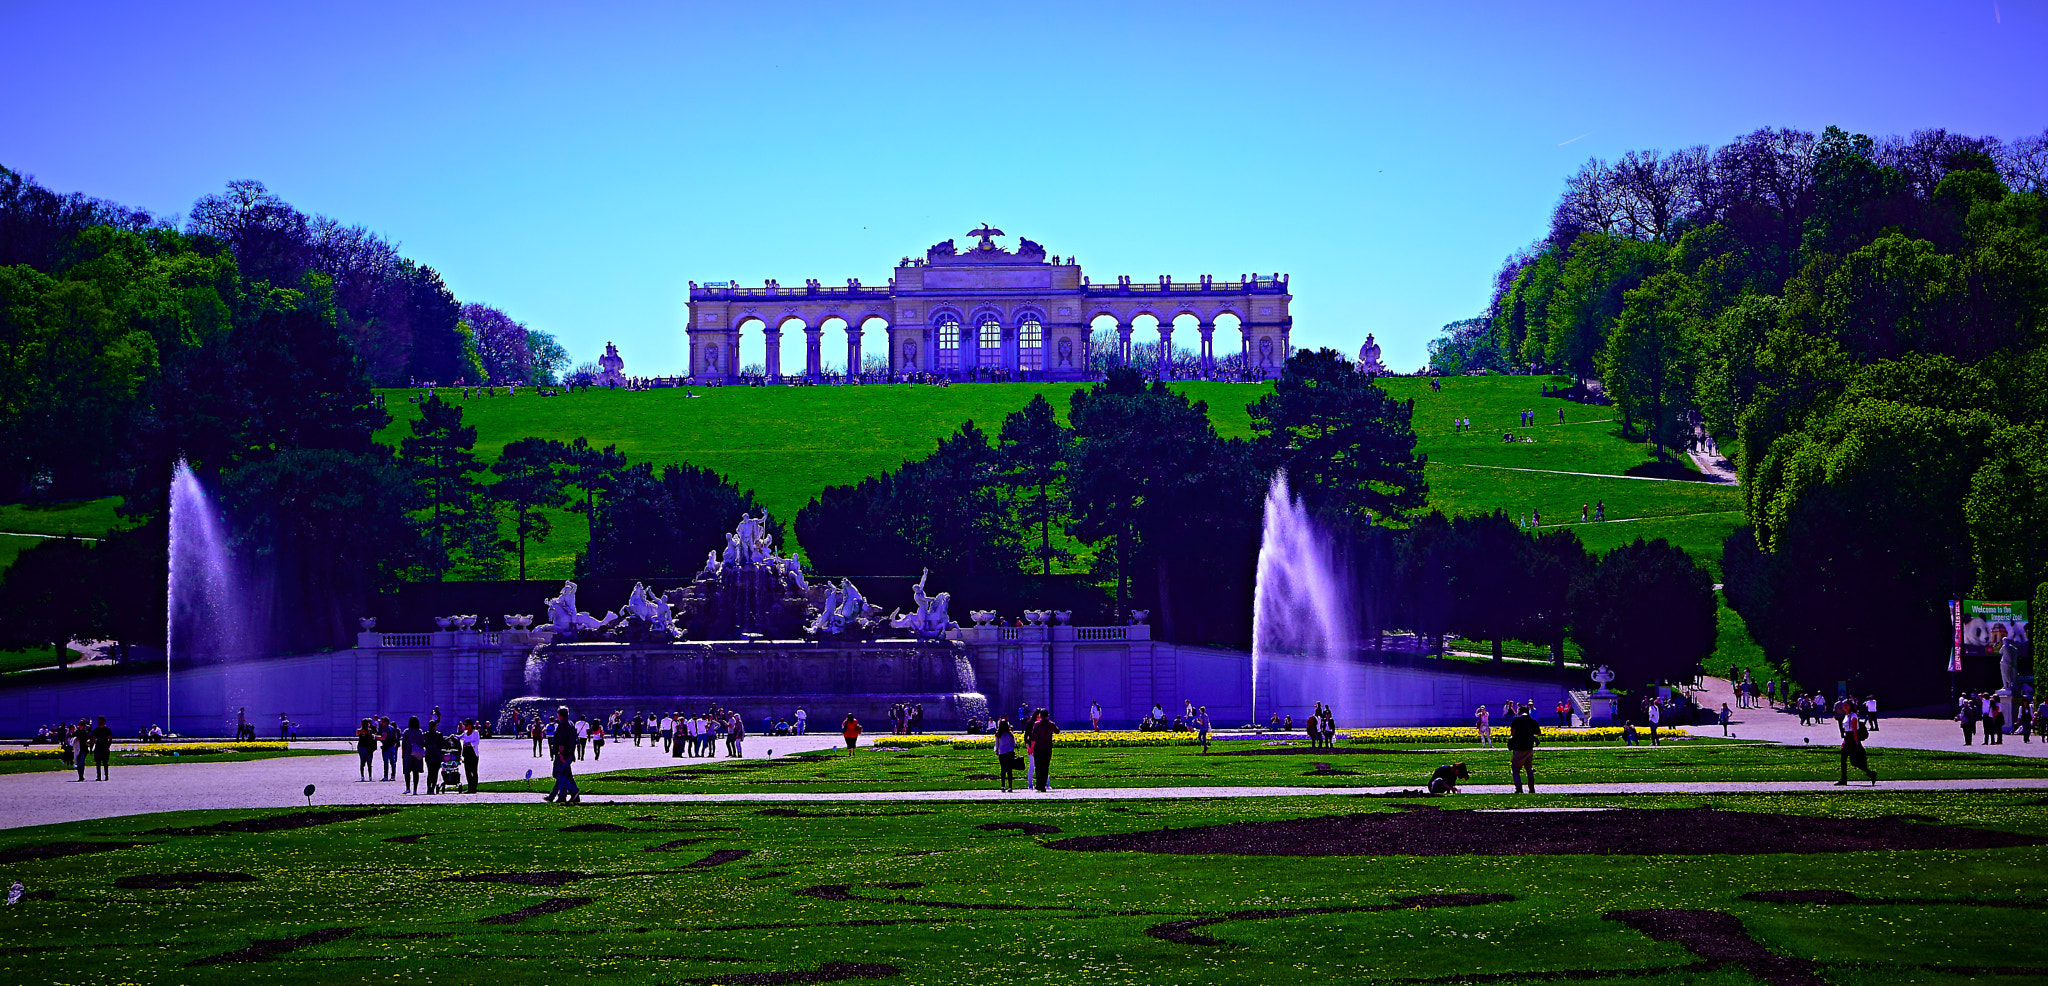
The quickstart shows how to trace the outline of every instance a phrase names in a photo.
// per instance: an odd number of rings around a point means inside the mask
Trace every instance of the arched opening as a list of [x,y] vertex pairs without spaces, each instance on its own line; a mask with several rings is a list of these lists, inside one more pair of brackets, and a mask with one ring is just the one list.
[[1005,367],[1005,362],[1002,347],[1002,325],[997,315],[991,312],[979,315],[976,319],[974,338],[974,364],[982,379],[993,379],[991,373]]
[[1088,325],[1088,344],[1085,356],[1086,365],[1081,368],[1091,376],[1101,375],[1114,366],[1121,365],[1121,356],[1118,327],[1120,319],[1112,313],[1100,313],[1090,318]]
[[818,353],[816,359],[817,372],[821,375],[842,376],[847,372],[846,360],[847,350],[843,344],[850,329],[848,320],[838,316],[828,316],[820,321],[817,336]]
[[741,320],[733,332],[734,351],[731,355],[733,362],[727,372],[756,379],[765,376],[767,371],[766,346],[766,323],[758,317],[748,317]]
[[1036,313],[1026,311],[1017,331],[1018,352],[1017,369],[1034,377],[1045,369],[1046,337],[1044,326]]
[[777,363],[772,375],[784,380],[802,378],[805,372],[806,322],[799,316],[787,316],[779,324],[780,334]]
[[872,380],[884,379],[889,375],[890,361],[887,343],[889,323],[880,316],[867,316],[849,325],[846,342],[851,373],[858,373],[863,379]]
[[1232,380],[1242,380],[1245,363],[1244,354],[1245,348],[1242,321],[1235,313],[1225,312],[1215,316],[1212,347],[1213,374],[1217,379]]
[[1129,365],[1139,370],[1148,377],[1156,376],[1159,369],[1160,340],[1159,327],[1161,321],[1156,315],[1145,313],[1134,316],[1131,320],[1132,327],[1130,344],[1127,356]]
[[935,351],[932,368],[935,372],[948,373],[957,372],[961,367],[962,328],[958,316],[952,313],[943,313],[935,317],[933,339]]
[[1166,355],[1168,362],[1167,379],[1199,379],[1202,375],[1200,326],[1200,318],[1192,313],[1185,312],[1175,314],[1171,321],[1170,351]]

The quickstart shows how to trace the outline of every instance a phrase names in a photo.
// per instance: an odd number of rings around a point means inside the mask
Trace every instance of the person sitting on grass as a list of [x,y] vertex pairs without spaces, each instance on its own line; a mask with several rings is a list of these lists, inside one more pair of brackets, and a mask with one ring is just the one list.
[[1443,765],[1436,769],[1428,785],[1428,789],[1431,794],[1457,793],[1457,781],[1470,778],[1467,766],[1463,761],[1455,763]]

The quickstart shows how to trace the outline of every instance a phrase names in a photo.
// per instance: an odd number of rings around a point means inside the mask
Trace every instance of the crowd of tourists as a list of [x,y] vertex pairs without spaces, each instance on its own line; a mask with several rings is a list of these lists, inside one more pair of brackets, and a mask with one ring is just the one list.
[[1967,692],[1959,695],[1955,719],[1961,726],[1965,746],[1971,745],[1981,729],[1984,745],[2002,745],[2007,735],[2019,735],[2023,742],[2030,742],[2034,733],[2040,731],[2048,739],[2048,701],[2036,702],[2030,685],[2021,685],[2021,695],[2015,697],[2003,693]]
[[463,719],[453,732],[443,731],[440,710],[436,707],[423,727],[419,716],[409,716],[402,730],[394,717],[382,716],[361,719],[355,738],[359,767],[359,781],[387,782],[402,779],[407,794],[435,794],[453,790],[474,795],[477,789],[481,742],[489,736],[484,723],[477,719]]

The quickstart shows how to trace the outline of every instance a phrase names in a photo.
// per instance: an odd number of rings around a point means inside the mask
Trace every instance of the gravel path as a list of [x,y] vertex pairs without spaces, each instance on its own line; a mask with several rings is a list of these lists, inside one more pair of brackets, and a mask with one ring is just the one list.
[[[400,805],[424,802],[536,803],[549,786],[546,760],[532,758],[526,740],[486,740],[480,771],[484,780],[520,780],[530,768],[535,774],[532,793],[406,795],[400,782],[357,782],[355,757],[340,743],[300,744],[337,749],[336,756],[280,758],[230,763],[124,766],[116,762],[109,782],[77,782],[69,772],[48,772],[0,775],[0,828],[53,824],[146,813],[184,810],[304,807],[303,785],[316,784],[313,805]],[[662,802],[1005,801],[1323,796],[1397,792],[1418,787],[1359,788],[1275,787],[1059,788],[1057,771],[1053,792],[1005,794],[995,790],[825,793],[659,794],[586,798],[585,803],[637,804]],[[1815,793],[1843,790],[1824,780],[1787,782],[1615,783],[1545,785],[1542,793],[1575,795]],[[2048,789],[2048,779],[1982,779],[1880,782],[1875,789],[1898,791],[1998,789]],[[601,761],[582,761],[578,774],[677,764],[655,748],[612,744]],[[840,745],[835,736],[747,740],[757,758],[772,749],[777,756]],[[1509,793],[1508,785],[1468,785],[1468,793]],[[1872,790],[1860,781],[1847,791]]]

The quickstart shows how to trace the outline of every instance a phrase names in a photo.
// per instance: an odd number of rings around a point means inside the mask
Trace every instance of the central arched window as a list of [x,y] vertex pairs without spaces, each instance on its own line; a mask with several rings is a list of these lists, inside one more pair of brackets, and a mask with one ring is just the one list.
[[937,324],[936,357],[936,369],[943,371],[958,369],[960,361],[961,326],[957,320],[950,316],[946,316]]
[[1044,333],[1042,324],[1034,317],[1028,316],[1019,328],[1019,369],[1033,371],[1044,369]]
[[978,345],[977,364],[983,366],[1000,366],[1003,362],[1001,350],[1002,342],[1002,330],[999,322],[994,317],[987,317],[977,326],[977,341]]

